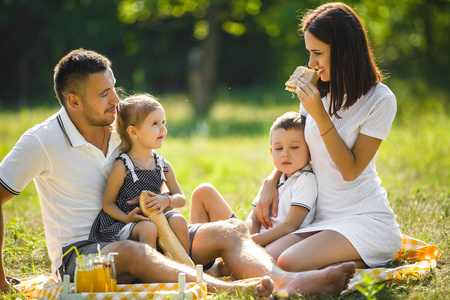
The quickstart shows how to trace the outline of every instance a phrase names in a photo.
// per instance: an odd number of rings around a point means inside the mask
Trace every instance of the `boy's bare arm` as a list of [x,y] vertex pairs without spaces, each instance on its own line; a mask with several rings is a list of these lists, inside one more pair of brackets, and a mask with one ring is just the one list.
[[276,226],[272,227],[266,231],[256,234],[252,235],[253,240],[258,244],[262,246],[269,244],[278,239],[296,230],[300,227],[309,211],[306,208],[298,206],[291,206],[288,215],[283,223]]

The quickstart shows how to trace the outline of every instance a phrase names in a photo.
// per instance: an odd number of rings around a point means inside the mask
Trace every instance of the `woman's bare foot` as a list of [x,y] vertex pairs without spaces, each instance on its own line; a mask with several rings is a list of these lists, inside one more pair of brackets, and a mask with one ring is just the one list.
[[[354,272],[348,273],[346,274],[345,279],[345,285],[343,289],[344,290],[346,290],[347,289],[350,282],[353,277],[354,277],[355,273],[356,270],[352,271]],[[356,265],[355,266],[356,268]]]
[[355,273],[356,267],[354,262],[347,262],[336,266],[332,266],[322,270],[317,270],[295,273],[291,273],[280,280],[276,281],[275,294],[294,296],[298,294],[306,296],[313,296],[338,295],[344,290]]

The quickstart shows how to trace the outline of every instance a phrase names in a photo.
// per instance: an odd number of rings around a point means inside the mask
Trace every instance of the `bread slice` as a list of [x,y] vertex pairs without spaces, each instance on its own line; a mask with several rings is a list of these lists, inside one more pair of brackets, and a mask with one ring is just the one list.
[[321,76],[315,71],[306,67],[300,66],[298,66],[287,82],[285,84],[286,88],[285,89],[291,92],[296,92],[297,82],[300,78],[303,78],[309,81],[315,85],[318,80]]
[[142,191],[139,201],[142,213],[146,216],[156,225],[157,229],[158,243],[162,250],[164,254],[171,259],[189,266],[194,268],[195,265],[188,255],[170,226],[164,214],[165,213],[157,214],[155,210],[149,211],[146,207],[146,199],[150,197],[146,191]]

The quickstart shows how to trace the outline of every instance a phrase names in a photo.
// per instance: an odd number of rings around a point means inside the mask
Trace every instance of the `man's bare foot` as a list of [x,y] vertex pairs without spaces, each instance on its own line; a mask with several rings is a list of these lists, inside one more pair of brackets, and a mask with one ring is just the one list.
[[259,299],[269,299],[272,294],[274,287],[274,282],[269,276],[265,276],[261,278],[253,278],[245,279],[238,281],[234,282],[238,285],[234,288],[236,288],[236,294],[239,298],[244,297],[253,296]]
[[348,262],[335,266],[331,266],[322,270],[317,270],[295,273],[290,273],[279,281],[276,281],[275,294],[279,294],[293,296],[300,294],[306,296],[315,296],[338,295],[346,288],[356,269],[355,262]]
[[265,276],[261,279],[260,283],[255,286],[255,296],[259,299],[269,299],[269,298],[272,294],[274,287],[274,283],[270,277],[269,276]]
[[237,297],[241,297],[252,296],[258,299],[269,299],[272,294],[274,287],[274,282],[269,276],[265,276],[261,278],[250,278],[237,281],[228,282],[222,281],[217,281],[221,283],[219,284],[211,283],[213,282],[208,283],[208,290],[212,292],[219,293],[223,293]]

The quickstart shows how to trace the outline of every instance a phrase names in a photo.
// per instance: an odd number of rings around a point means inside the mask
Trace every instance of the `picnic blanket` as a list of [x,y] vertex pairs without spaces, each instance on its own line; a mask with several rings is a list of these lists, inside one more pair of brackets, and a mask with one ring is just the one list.
[[[178,283],[154,283],[152,284],[131,284],[117,285],[117,293],[82,293],[78,294],[84,299],[100,300],[107,299],[113,300],[148,299],[160,300],[174,298],[178,293]],[[42,275],[22,279],[21,284],[14,286],[28,299],[53,300],[58,300],[60,295],[63,291],[63,282],[57,282],[52,278]],[[207,288],[205,283],[193,283],[185,283],[185,297],[189,299],[205,299],[207,294]],[[70,293],[74,293],[75,287],[72,282],[69,286]]]
[[437,246],[433,246],[421,241],[405,235],[403,236],[402,244],[399,251],[394,258],[394,264],[397,262],[403,265],[393,268],[379,268],[357,269],[354,277],[350,282],[347,290],[343,291],[342,294],[347,294],[356,291],[359,286],[364,286],[364,276],[366,275],[376,280],[376,282],[381,282],[389,280],[393,280],[397,282],[405,282],[411,279],[417,279],[422,278],[428,275],[430,271],[436,267],[436,263],[442,252]]
[[[417,279],[422,278],[428,275],[430,271],[436,267],[436,263],[442,252],[437,246],[433,246],[419,240],[403,235],[403,241],[401,247],[393,262],[407,263],[394,268],[383,268],[357,269],[355,276],[350,282],[348,289],[342,292],[342,295],[356,291],[358,286],[364,286],[364,273],[379,282],[389,280],[393,280],[397,282],[405,282],[412,278]],[[123,300],[124,299],[167,299],[178,292],[178,283],[156,283],[154,284],[144,284],[118,285],[118,293],[82,293],[83,299],[92,299],[96,300],[105,299]],[[52,278],[44,275],[40,275],[22,279],[20,284],[15,286],[28,299],[57,300],[63,288],[63,283],[57,282]],[[207,294],[206,284],[186,283],[185,292],[193,299],[205,299]],[[248,283],[254,283],[253,281],[258,279],[248,279]],[[70,288],[73,290],[73,283]]]

